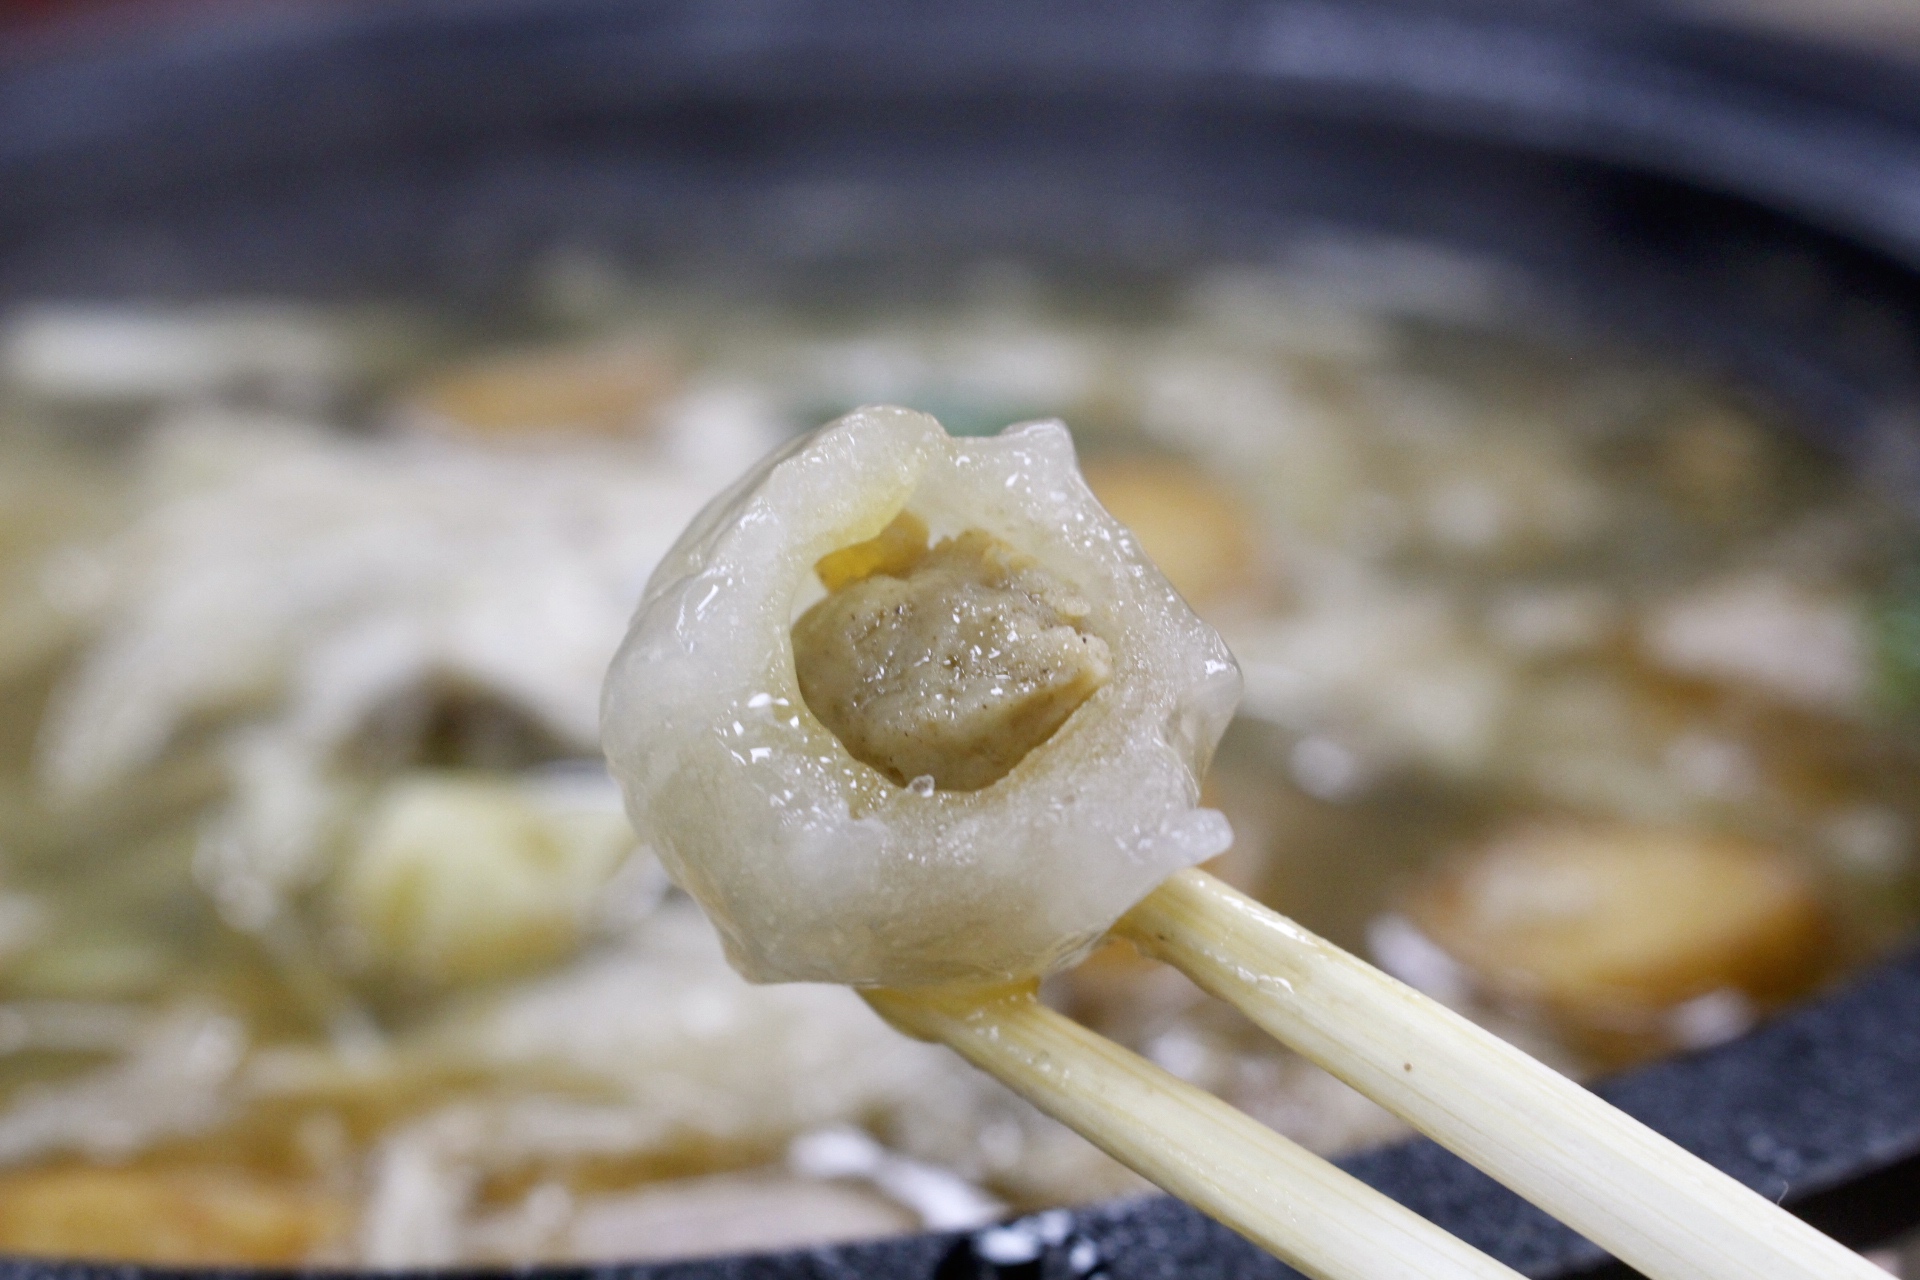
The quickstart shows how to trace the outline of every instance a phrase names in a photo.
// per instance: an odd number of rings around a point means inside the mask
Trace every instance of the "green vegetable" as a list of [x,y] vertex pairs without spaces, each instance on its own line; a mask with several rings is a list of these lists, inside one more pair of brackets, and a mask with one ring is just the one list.
[[1870,605],[1870,620],[1874,651],[1876,690],[1882,703],[1898,711],[1920,710],[1920,556],[1909,559],[1891,575],[1885,588]]

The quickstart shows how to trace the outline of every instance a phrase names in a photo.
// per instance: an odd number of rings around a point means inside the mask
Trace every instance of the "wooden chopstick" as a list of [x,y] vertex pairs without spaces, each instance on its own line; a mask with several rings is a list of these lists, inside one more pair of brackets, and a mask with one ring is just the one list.
[[1185,871],[1172,877],[1125,916],[1114,931],[1243,1011],[1263,1029],[1654,1280],[1886,1280],[1885,1273],[1746,1187],[1495,1036],[1201,871]]
[[1520,1280],[1519,1273],[1484,1255],[1322,1159],[1217,1099],[1037,1002],[1032,985],[989,990],[864,990],[868,1003],[895,1027],[915,1037],[942,1042],[1151,1180],[1318,1280]]

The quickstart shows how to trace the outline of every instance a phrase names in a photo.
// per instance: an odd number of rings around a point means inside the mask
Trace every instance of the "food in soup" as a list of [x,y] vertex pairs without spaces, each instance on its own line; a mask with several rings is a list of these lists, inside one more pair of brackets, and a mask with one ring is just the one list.
[[1716,1020],[1744,1024],[1755,1010],[1804,992],[1821,978],[1828,959],[1830,922],[1806,868],[1780,850],[1736,837],[1622,823],[1602,825],[1562,822],[1509,829],[1433,873],[1405,905],[1409,918],[1492,995],[1537,1009],[1592,1052],[1632,1054],[1638,1043],[1711,1032]]
[[[1920,590],[1906,514],[1706,376],[1433,313],[1434,289],[1346,296],[1326,280],[1242,268],[1104,293],[995,269],[922,303],[742,302],[566,275],[485,333],[425,314],[249,304],[23,308],[0,326],[0,1251],[256,1263],[420,1266],[660,1256],[983,1223],[1002,1213],[1141,1190],[1137,1179],[940,1050],[898,1038],[844,988],[746,983],[623,809],[597,751],[599,686],[649,582],[690,519],[753,461],[862,403],[932,409],[954,437],[899,419],[927,459],[1066,446],[1060,437],[992,436],[1012,422],[1064,419],[1092,492],[1240,661],[1247,694],[1203,778],[1203,740],[1137,724],[1160,764],[1115,750],[1197,824],[1224,813],[1235,839],[1208,867],[1579,1074],[1729,1035],[1882,950],[1920,919],[1915,857]],[[775,517],[819,529],[725,639],[796,659],[777,687],[857,802],[961,815],[1022,789],[1107,728],[1139,651],[1100,619],[1113,585],[979,504],[943,509],[897,497],[805,492]],[[1044,998],[1321,1152],[1397,1136],[1398,1124],[1165,969],[1110,945],[1044,981]],[[960,650],[1002,627],[1023,637],[1001,668],[954,668],[955,715],[930,725],[862,696],[852,671],[910,690],[895,644]],[[1024,679],[1020,732],[966,708],[971,679]],[[967,599],[954,626],[886,625],[888,607]],[[731,671],[717,651],[687,658],[687,698],[752,697],[694,673]],[[980,961],[1035,970],[1069,956],[1029,927],[1022,947]],[[725,563],[717,540],[659,581]],[[880,621],[867,644],[845,643],[847,619]],[[1077,489],[1062,508],[1114,529]],[[1098,932],[1103,905],[1052,938]],[[1164,600],[1171,633],[1205,634]]]

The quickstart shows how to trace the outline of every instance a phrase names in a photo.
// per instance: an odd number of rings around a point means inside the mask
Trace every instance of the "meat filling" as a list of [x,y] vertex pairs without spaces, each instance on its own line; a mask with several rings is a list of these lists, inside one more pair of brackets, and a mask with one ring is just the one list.
[[904,512],[876,538],[825,556],[815,569],[831,593],[801,616],[791,633],[799,686],[808,706],[853,755],[902,785],[928,777],[939,790],[978,791],[1005,776],[1111,679],[1112,663],[1107,643],[1083,629],[1089,608],[1068,583],[992,535],[973,529],[929,547],[925,524]]

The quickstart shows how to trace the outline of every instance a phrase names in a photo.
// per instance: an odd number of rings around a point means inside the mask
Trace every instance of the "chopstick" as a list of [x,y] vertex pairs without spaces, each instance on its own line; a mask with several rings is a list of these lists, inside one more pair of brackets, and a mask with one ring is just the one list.
[[[1175,874],[1121,919],[1113,931],[1242,1010],[1260,1027],[1654,1280],[1886,1280],[1879,1269],[1738,1182],[1481,1028],[1201,871]],[[1515,1273],[1234,1108],[1039,1003],[1032,983],[1014,987],[863,991],[867,1002],[898,1030],[946,1045],[1149,1179],[1318,1280],[1513,1280]]]
[[1238,1008],[1263,1029],[1654,1280],[1886,1280],[1884,1272],[1720,1171],[1474,1024],[1201,871],[1186,871],[1171,877],[1123,918],[1114,931]]
[[1518,1273],[1472,1248],[1346,1173],[1205,1092],[1038,1003],[1032,983],[1010,989],[863,990],[867,1002],[895,1027],[915,1037],[942,1042],[1151,1180],[1318,1280],[1520,1280]]

